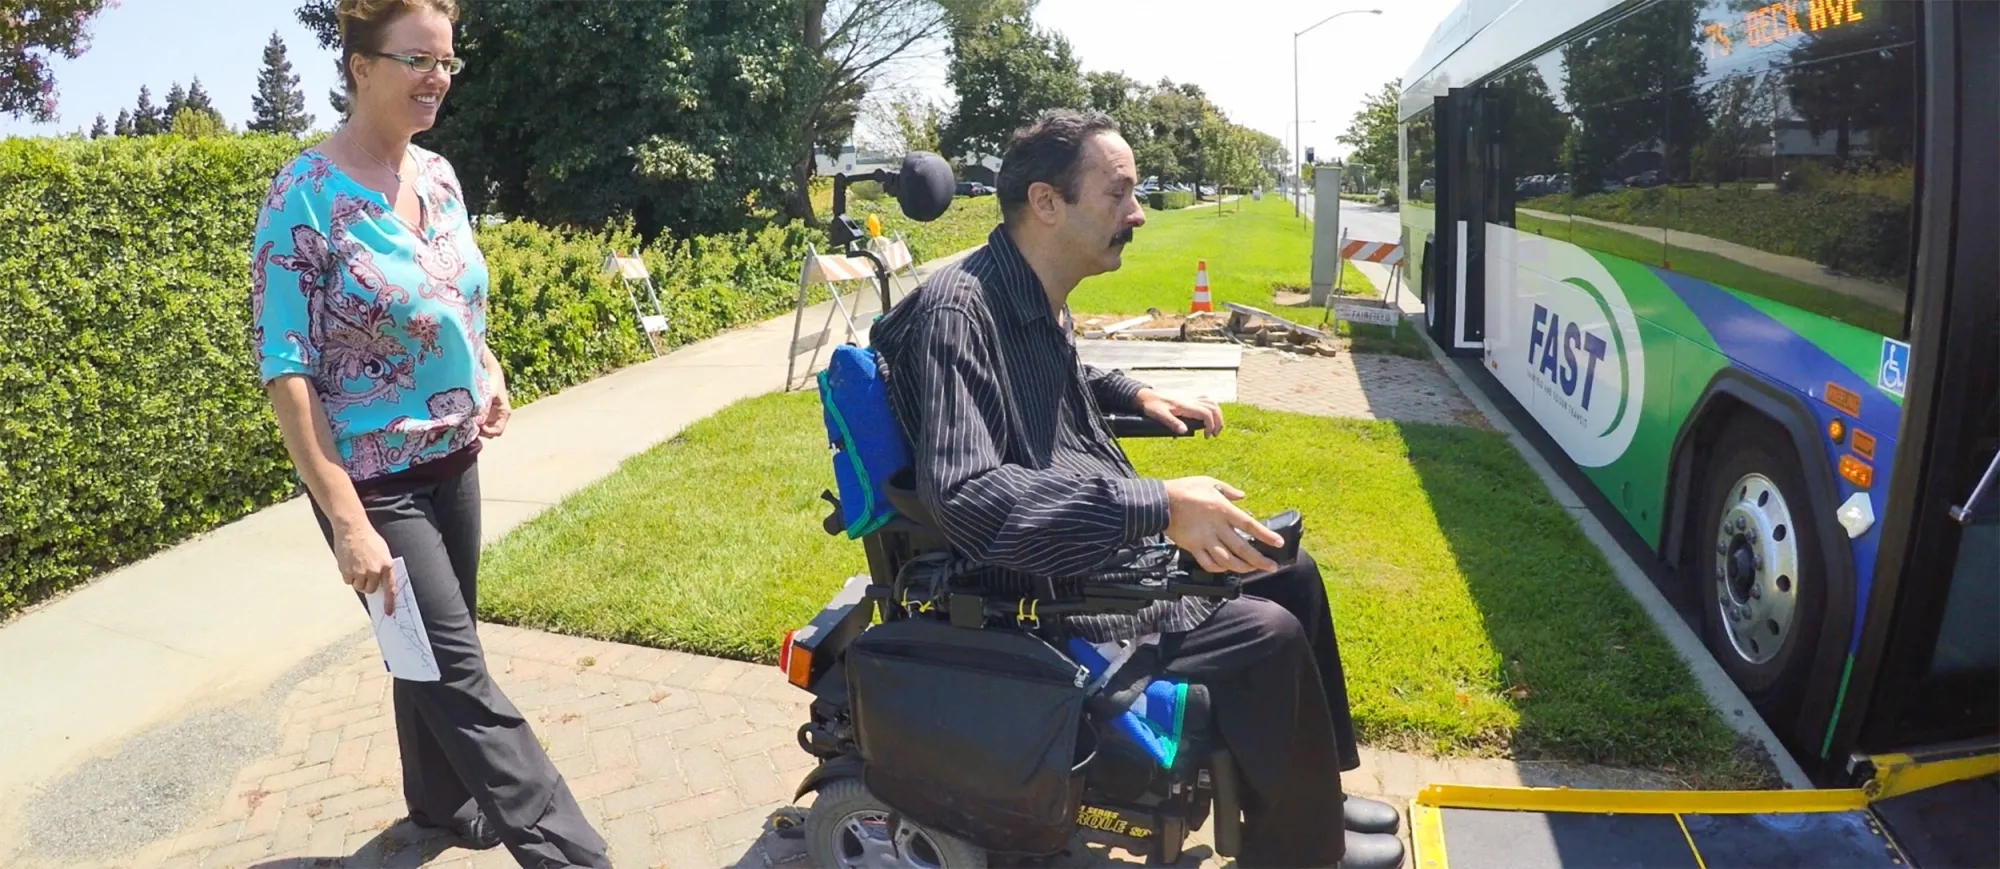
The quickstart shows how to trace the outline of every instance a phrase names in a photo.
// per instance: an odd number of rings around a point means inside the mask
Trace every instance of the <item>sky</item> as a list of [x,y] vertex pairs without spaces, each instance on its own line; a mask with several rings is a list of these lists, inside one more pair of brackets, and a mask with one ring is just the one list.
[[[1294,143],[1293,33],[1338,12],[1380,7],[1381,15],[1356,14],[1340,16],[1297,39],[1299,130],[1321,159],[1346,153],[1335,141],[1368,94],[1406,71],[1438,22],[1458,3],[1452,0],[1040,0],[1035,20],[1067,37],[1084,71],[1116,70],[1149,84],[1163,77],[1198,84],[1231,120]],[[274,29],[284,40],[317,127],[328,130],[336,120],[325,96],[336,83],[335,54],[322,49],[294,17],[295,0],[124,0],[94,21],[90,49],[78,59],[54,58],[60,119],[48,125],[0,116],[0,136],[61,134],[89,127],[99,112],[112,122],[119,109],[134,105],[141,84],[150,86],[157,105],[173,84],[198,77],[227,121],[240,128],[252,117],[251,98],[264,47]],[[897,82],[942,101],[949,97],[942,56],[906,65]]]

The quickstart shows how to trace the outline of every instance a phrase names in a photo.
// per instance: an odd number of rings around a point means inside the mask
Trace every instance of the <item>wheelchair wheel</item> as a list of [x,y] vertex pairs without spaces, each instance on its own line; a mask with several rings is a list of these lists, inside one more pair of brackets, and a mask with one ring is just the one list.
[[806,847],[813,866],[819,869],[983,869],[989,864],[985,851],[957,837],[929,829],[906,819],[894,831],[889,828],[890,809],[868,792],[859,779],[845,778],[831,782],[819,790],[805,824]]

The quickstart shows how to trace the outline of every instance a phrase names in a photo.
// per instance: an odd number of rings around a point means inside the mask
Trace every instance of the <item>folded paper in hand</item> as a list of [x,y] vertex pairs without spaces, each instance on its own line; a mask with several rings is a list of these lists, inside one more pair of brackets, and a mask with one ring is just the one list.
[[383,655],[385,665],[392,677],[412,681],[438,681],[441,677],[403,559],[399,557],[393,560],[395,594],[395,612],[384,616],[382,588],[364,596],[375,636]]

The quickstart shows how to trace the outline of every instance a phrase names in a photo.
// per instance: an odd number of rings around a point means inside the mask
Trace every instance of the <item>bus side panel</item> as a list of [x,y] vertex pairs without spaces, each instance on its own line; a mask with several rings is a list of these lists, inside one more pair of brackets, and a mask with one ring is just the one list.
[[[1770,305],[1705,281],[1657,269],[1653,269],[1699,318],[1712,336],[1714,349],[1729,361],[1731,367],[1794,396],[1811,416],[1817,430],[1808,434],[1824,447],[1805,454],[1808,474],[1822,474],[1831,483],[1825,497],[1814,500],[1813,507],[1829,519],[1842,504],[1859,492],[1864,496],[1876,521],[1861,534],[1845,540],[1855,581],[1854,620],[1846,645],[1850,654],[1859,641],[1860,615],[1867,609],[1901,412],[1893,378],[1894,373],[1862,362],[1865,349],[1874,346],[1877,358],[1895,360],[1897,342],[1855,327],[1805,312],[1779,308],[1783,316],[1774,316]],[[1840,472],[1842,459],[1867,471],[1867,486],[1858,485]],[[1850,414],[1835,406],[1830,391],[1855,396],[1859,414]],[[1837,419],[1847,431],[1838,444],[1830,442],[1828,424]],[[1873,449],[1856,449],[1856,430],[1873,439]]]
[[1571,244],[1496,224],[1487,224],[1487,318],[1485,362],[1492,373],[1590,479],[1649,545],[1657,547],[1670,451],[1686,408],[1674,402],[1681,330],[1701,328],[1674,293],[1642,266],[1614,257],[1597,255]]
[[[1752,297],[1695,278],[1497,224],[1488,224],[1487,367],[1650,546],[1659,547],[1673,448],[1691,412],[1724,367],[1789,393],[1807,408],[1814,429],[1803,435],[1820,438],[1833,418],[1875,439],[1871,457],[1856,453],[1852,436],[1805,455],[1831,482],[1832,499],[1815,499],[1814,508],[1829,519],[1847,498],[1862,491],[1880,519],[1901,408],[1875,358],[1893,356],[1884,337],[1847,324]],[[1856,612],[1866,607],[1880,524],[1846,543],[1856,578]],[[1829,384],[1861,397],[1859,415],[1846,415],[1827,401]],[[1865,489],[1840,475],[1841,458],[1862,463],[1874,478]],[[1858,641],[1858,622],[1847,645]]]

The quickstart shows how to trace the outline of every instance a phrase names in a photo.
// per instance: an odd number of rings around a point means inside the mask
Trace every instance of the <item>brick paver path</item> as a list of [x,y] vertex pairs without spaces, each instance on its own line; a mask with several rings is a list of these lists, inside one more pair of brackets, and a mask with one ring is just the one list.
[[[784,682],[776,668],[487,624],[480,627],[495,678],[531,721],[589,816],[610,843],[615,867],[685,869],[807,867],[800,844],[765,833],[770,815],[786,805],[813,759],[795,745],[795,729],[806,717],[806,695]],[[446,841],[401,822],[400,778],[386,677],[373,643],[364,637],[324,672],[297,685],[283,705],[280,750],[238,771],[226,798],[206,817],[175,835],[96,867],[308,869],[312,867],[435,867],[497,869],[516,865],[504,847],[478,853],[446,846]],[[1363,748],[1362,768],[1343,776],[1348,792],[1376,796],[1403,807],[1424,784],[1443,781],[1495,785],[1663,786],[1635,774],[1524,767],[1493,760],[1443,761]],[[1193,834],[1184,866],[1217,867],[1206,828]],[[1138,865],[1144,861],[1123,852],[1094,854],[1093,865]]]
[[[765,866],[765,855],[756,846],[768,815],[787,803],[812,759],[797,746],[794,733],[805,716],[804,693],[786,684],[775,668],[492,625],[480,626],[494,677],[530,721],[591,819],[611,844],[618,867]],[[516,865],[503,847],[481,852],[442,848],[440,838],[401,822],[404,810],[387,679],[373,643],[364,639],[324,673],[297,685],[282,711],[283,743],[278,752],[239,771],[223,804],[209,817],[176,837],[155,843],[106,867],[374,866],[506,867]]]
[[1434,361],[1376,354],[1341,353],[1331,357],[1307,356],[1274,349],[1246,348],[1238,371],[1237,396],[1240,402],[1276,410],[1340,417],[1394,420],[1491,428]]

